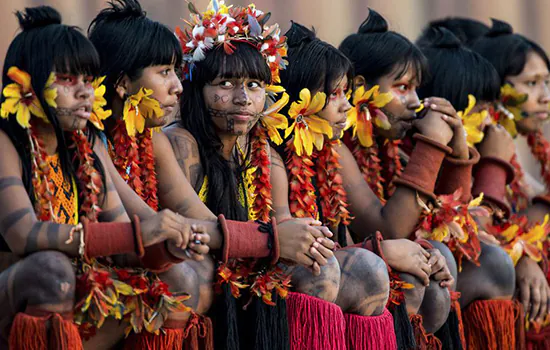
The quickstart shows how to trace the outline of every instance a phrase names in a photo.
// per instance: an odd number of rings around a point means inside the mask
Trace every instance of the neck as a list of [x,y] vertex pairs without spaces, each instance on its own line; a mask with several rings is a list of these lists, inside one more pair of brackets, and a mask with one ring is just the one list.
[[52,155],[56,153],[58,145],[58,141],[56,136],[55,131],[52,125],[37,119],[35,123],[33,123],[34,132],[39,138],[41,142],[44,147],[44,151],[49,155]]
[[103,121],[103,122],[105,126],[104,132],[108,137],[112,137],[113,135],[112,131],[116,125],[117,120],[122,120],[123,116],[123,108],[124,102],[117,98],[115,98],[112,103],[112,110],[111,108],[112,113],[111,117],[110,117]]
[[223,145],[223,147],[221,151],[223,156],[226,160],[230,160],[238,139],[238,136],[234,135],[222,134],[218,134]]

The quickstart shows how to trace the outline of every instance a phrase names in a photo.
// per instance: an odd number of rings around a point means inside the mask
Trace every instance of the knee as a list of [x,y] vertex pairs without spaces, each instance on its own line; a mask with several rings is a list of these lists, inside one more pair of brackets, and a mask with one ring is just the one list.
[[16,298],[31,305],[56,304],[72,303],[74,300],[75,287],[76,279],[74,270],[70,260],[65,254],[55,251],[45,251],[32,254],[23,260],[21,268],[16,273],[16,278],[14,282],[14,287]]
[[413,287],[409,289],[404,289],[403,291],[405,298],[407,309],[408,315],[418,314],[423,301],[425,297],[426,287],[421,280],[414,276],[406,273],[402,273],[398,276],[402,279],[401,280],[407,283],[412,285]]
[[423,323],[424,327],[428,333],[435,333],[447,321],[451,306],[451,300],[450,293],[447,288],[442,288],[436,283],[431,283],[430,286],[426,287],[424,299],[418,312],[423,318]]
[[379,257],[368,250],[356,248],[352,248],[340,251],[336,255],[340,263],[342,278],[340,282],[340,290],[337,301],[344,311],[355,313],[362,315],[378,315],[382,313],[387,303],[389,297],[390,285],[387,267],[384,261]]
[[197,274],[193,268],[184,262],[173,266],[167,271],[159,275],[159,277],[163,282],[168,283],[169,291],[173,293],[186,293],[190,295],[190,299],[186,303],[186,305],[194,309],[198,306],[199,296],[199,279]]
[[[443,243],[435,241],[430,241],[430,242],[434,247],[436,249],[440,251],[441,253],[445,258],[448,267],[450,272],[455,280],[456,281],[457,280],[458,272],[457,264],[455,259],[452,253],[448,247]],[[456,284],[452,287],[456,287]]]
[[311,271],[302,267],[299,267],[294,270],[292,274],[292,284],[294,285],[294,289],[298,292],[310,295],[331,302],[335,302],[338,295],[340,284],[340,265],[335,257],[329,259],[327,264],[321,267],[321,274],[318,276],[314,276]]
[[485,244],[482,244],[482,253],[480,259],[480,267],[485,271],[484,275],[490,282],[492,287],[490,293],[487,297],[492,298],[496,297],[509,296],[513,295],[515,288],[515,270],[513,262],[508,254],[504,250],[497,246]]

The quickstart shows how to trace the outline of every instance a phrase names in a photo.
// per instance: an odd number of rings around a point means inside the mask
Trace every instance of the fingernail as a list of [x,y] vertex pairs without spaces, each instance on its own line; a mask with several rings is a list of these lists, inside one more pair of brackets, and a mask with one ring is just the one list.
[[318,248],[319,247],[319,243],[315,242],[314,241],[313,246],[314,248]]
[[437,108],[437,105],[433,104],[432,103],[430,107],[433,108]]
[[318,239],[317,237],[317,242],[322,243],[323,243],[323,241],[324,239],[320,237]]

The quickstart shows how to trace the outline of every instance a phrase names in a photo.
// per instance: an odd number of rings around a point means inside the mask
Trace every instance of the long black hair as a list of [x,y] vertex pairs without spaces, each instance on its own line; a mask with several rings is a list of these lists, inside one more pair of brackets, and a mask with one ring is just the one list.
[[125,74],[133,81],[140,78],[144,69],[150,66],[175,64],[176,68],[180,66],[182,58],[182,53],[180,44],[173,32],[164,25],[148,18],[137,0],[114,0],[107,3],[108,7],[100,11],[98,15],[93,19],[88,29],[89,38],[96,48],[99,54],[101,62],[101,75],[106,77],[104,83],[106,87],[106,92],[105,96],[110,107],[114,96],[116,85]]
[[354,66],[355,74],[364,78],[367,84],[372,85],[378,84],[378,80],[384,76],[395,72],[397,78],[402,77],[411,66],[414,68],[415,74],[419,82],[423,79],[427,71],[427,64],[424,56],[418,47],[401,34],[389,30],[387,21],[376,11],[369,8],[369,16],[360,26],[357,33],[347,36],[340,45],[339,49],[350,59]]
[[[45,113],[55,132],[58,144],[58,152],[61,166],[66,180],[73,178],[81,189],[78,177],[75,176],[77,164],[73,164],[74,152],[67,140],[68,135],[61,129],[53,108],[46,103],[43,92],[49,76],[51,72],[78,75],[99,76],[99,57],[93,45],[76,27],[63,25],[60,14],[50,6],[39,6],[16,12],[16,16],[22,31],[15,37],[8,49],[4,63],[2,81],[3,87],[14,82],[6,75],[10,67],[14,66],[30,74],[32,87],[36,94]],[[0,118],[0,128],[7,134],[17,150],[23,167],[23,181],[30,198],[34,203],[30,146],[27,131],[18,124],[14,115],[6,119]],[[96,130],[92,125],[88,122],[89,140],[93,145]],[[100,161],[94,153],[95,166],[104,179],[104,173]],[[0,102],[4,101],[6,97],[2,96]]]
[[508,23],[496,19],[492,19],[492,26],[488,33],[475,42],[471,49],[479,53],[489,61],[495,68],[500,78],[500,84],[504,85],[506,77],[519,75],[522,71],[526,63],[528,53],[533,52],[537,53],[544,61],[550,70],[550,61],[544,49],[533,41],[519,34],[514,33],[512,28]]
[[438,96],[446,99],[458,110],[464,110],[468,105],[468,94],[472,95],[479,101],[494,101],[498,99],[500,91],[500,80],[495,69],[487,60],[477,53],[463,46],[458,38],[446,28],[435,26],[425,30],[420,40],[424,45],[420,47],[428,60],[429,66],[429,77],[418,90],[419,97],[423,98],[431,96]]
[[181,104],[181,117],[179,124],[190,132],[198,143],[201,162],[204,172],[208,179],[208,194],[206,204],[215,215],[223,214],[229,219],[247,221],[247,210],[239,204],[238,195],[238,186],[242,186],[242,181],[237,180],[242,177],[243,165],[236,158],[234,167],[223,157],[222,152],[223,145],[220,138],[217,134],[203,96],[203,87],[218,77],[229,78],[245,78],[256,79],[267,84],[271,84],[271,72],[265,60],[258,50],[249,43],[241,42],[234,42],[235,52],[231,54],[226,54],[222,46],[218,46],[207,52],[205,59],[192,65],[190,75],[192,79],[183,82],[183,92]]

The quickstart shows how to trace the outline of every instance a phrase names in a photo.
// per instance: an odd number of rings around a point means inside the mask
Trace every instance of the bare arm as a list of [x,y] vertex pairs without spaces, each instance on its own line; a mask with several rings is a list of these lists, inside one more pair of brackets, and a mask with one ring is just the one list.
[[288,197],[289,195],[289,184],[285,166],[279,154],[277,154],[272,148],[271,153],[271,173],[272,195],[274,215],[278,222],[292,218],[289,207]]
[[177,127],[172,127],[166,130],[166,134],[155,134],[153,139],[155,152],[156,167],[159,184],[159,199],[162,206],[172,210],[190,219],[194,223],[203,225],[211,238],[209,246],[213,249],[220,249],[223,244],[223,235],[218,226],[217,218],[200,199],[188,180],[196,185],[202,176],[202,170],[197,142],[187,130]]
[[[9,139],[4,133],[0,131],[0,146],[3,152],[0,162],[0,232],[13,253],[17,255],[24,255],[43,250],[55,250],[63,252],[70,256],[78,256],[79,241],[78,232],[75,236],[73,242],[69,244],[65,243],[69,238],[73,225],[60,224],[39,221],[36,216],[31,202],[22,182],[22,173],[17,152]],[[116,192],[108,191],[102,209],[106,212],[107,216],[118,211],[117,207],[120,203],[117,199]],[[113,217],[117,221],[130,221],[124,212]],[[109,178],[107,180],[107,188],[112,188]]]
[[417,204],[415,191],[403,186],[398,186],[395,192],[384,207],[364,179],[353,155],[347,147],[342,143],[336,149],[341,157],[340,161],[342,166],[341,172],[344,188],[346,189],[350,206],[350,210],[354,218],[351,223],[351,227],[354,232],[362,238],[368,237],[378,231],[382,232],[383,236],[391,239],[402,238],[407,238],[416,226],[421,212],[421,207]]

